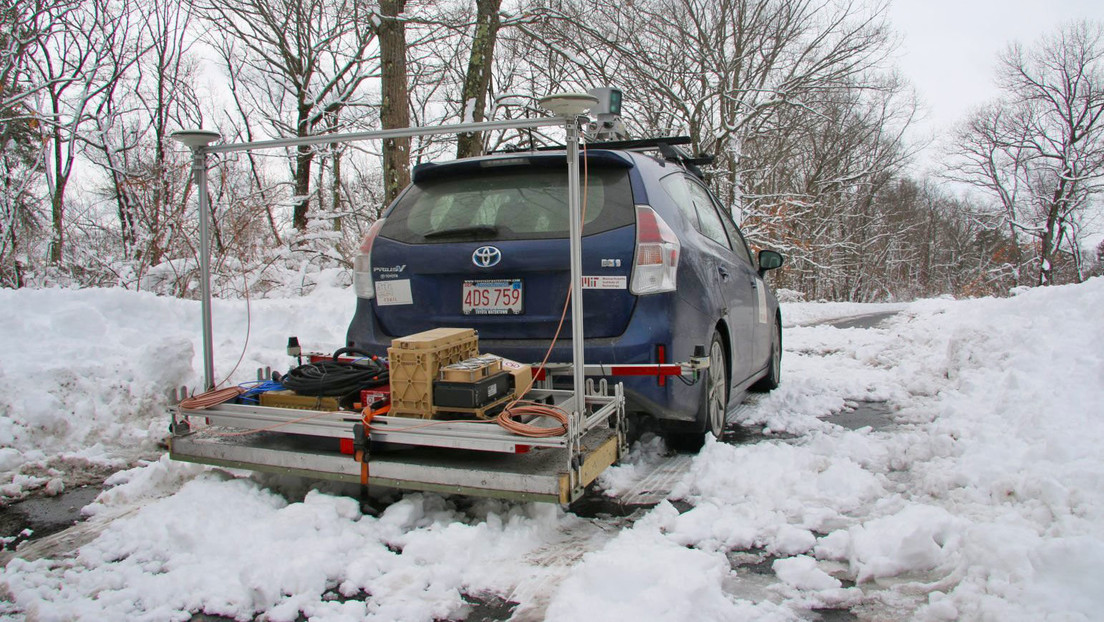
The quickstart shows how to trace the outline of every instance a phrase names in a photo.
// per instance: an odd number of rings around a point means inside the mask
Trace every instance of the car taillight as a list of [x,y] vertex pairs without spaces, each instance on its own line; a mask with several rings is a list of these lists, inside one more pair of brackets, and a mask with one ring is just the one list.
[[676,290],[676,277],[681,246],[675,233],[651,207],[637,205],[636,210],[636,244],[630,291],[636,295],[666,292]]
[[370,254],[375,240],[385,220],[380,218],[371,225],[360,246],[360,253],[354,260],[354,271],[353,275],[354,289],[358,298],[371,299],[375,297],[374,284],[372,278],[372,270]]

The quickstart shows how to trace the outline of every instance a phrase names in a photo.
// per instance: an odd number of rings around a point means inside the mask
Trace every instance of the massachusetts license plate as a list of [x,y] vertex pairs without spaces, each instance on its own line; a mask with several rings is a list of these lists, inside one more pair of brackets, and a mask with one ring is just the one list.
[[467,280],[463,282],[462,301],[462,312],[467,315],[519,315],[523,313],[523,287],[521,279],[505,279],[501,280]]

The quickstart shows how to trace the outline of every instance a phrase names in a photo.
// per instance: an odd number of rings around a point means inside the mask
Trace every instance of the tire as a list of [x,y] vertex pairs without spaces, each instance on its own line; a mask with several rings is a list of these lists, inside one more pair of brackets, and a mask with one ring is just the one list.
[[729,395],[729,381],[724,343],[719,333],[714,332],[709,351],[710,363],[709,371],[706,378],[706,394],[702,409],[706,429],[717,439],[722,438],[726,423],[728,399]]
[[768,392],[778,387],[780,382],[782,349],[781,338],[782,340],[780,323],[776,317],[773,328],[773,332],[771,342],[771,349],[768,370],[767,374],[752,386],[751,390],[758,392]]
[[700,406],[696,422],[690,425],[681,425],[677,427],[669,427],[664,434],[669,447],[678,451],[697,453],[703,447],[707,431],[719,440],[723,434],[727,416],[728,384],[728,374],[724,343],[719,333],[715,332],[710,345],[710,367],[705,376],[705,396]]

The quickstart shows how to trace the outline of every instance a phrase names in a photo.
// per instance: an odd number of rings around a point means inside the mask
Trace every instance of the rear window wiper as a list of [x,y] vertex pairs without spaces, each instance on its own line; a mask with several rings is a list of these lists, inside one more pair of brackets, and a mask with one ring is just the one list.
[[498,234],[498,227],[491,225],[477,225],[439,230],[430,232],[423,235],[424,239],[431,239],[451,237],[459,237],[473,235],[484,235],[493,236]]

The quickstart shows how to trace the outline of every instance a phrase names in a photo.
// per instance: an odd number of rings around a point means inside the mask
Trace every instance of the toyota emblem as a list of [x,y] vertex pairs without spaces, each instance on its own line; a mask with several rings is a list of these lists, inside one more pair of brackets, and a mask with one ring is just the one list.
[[473,263],[478,267],[488,268],[496,265],[501,261],[502,255],[501,251],[497,248],[493,246],[483,246],[478,248],[473,252],[472,259]]

